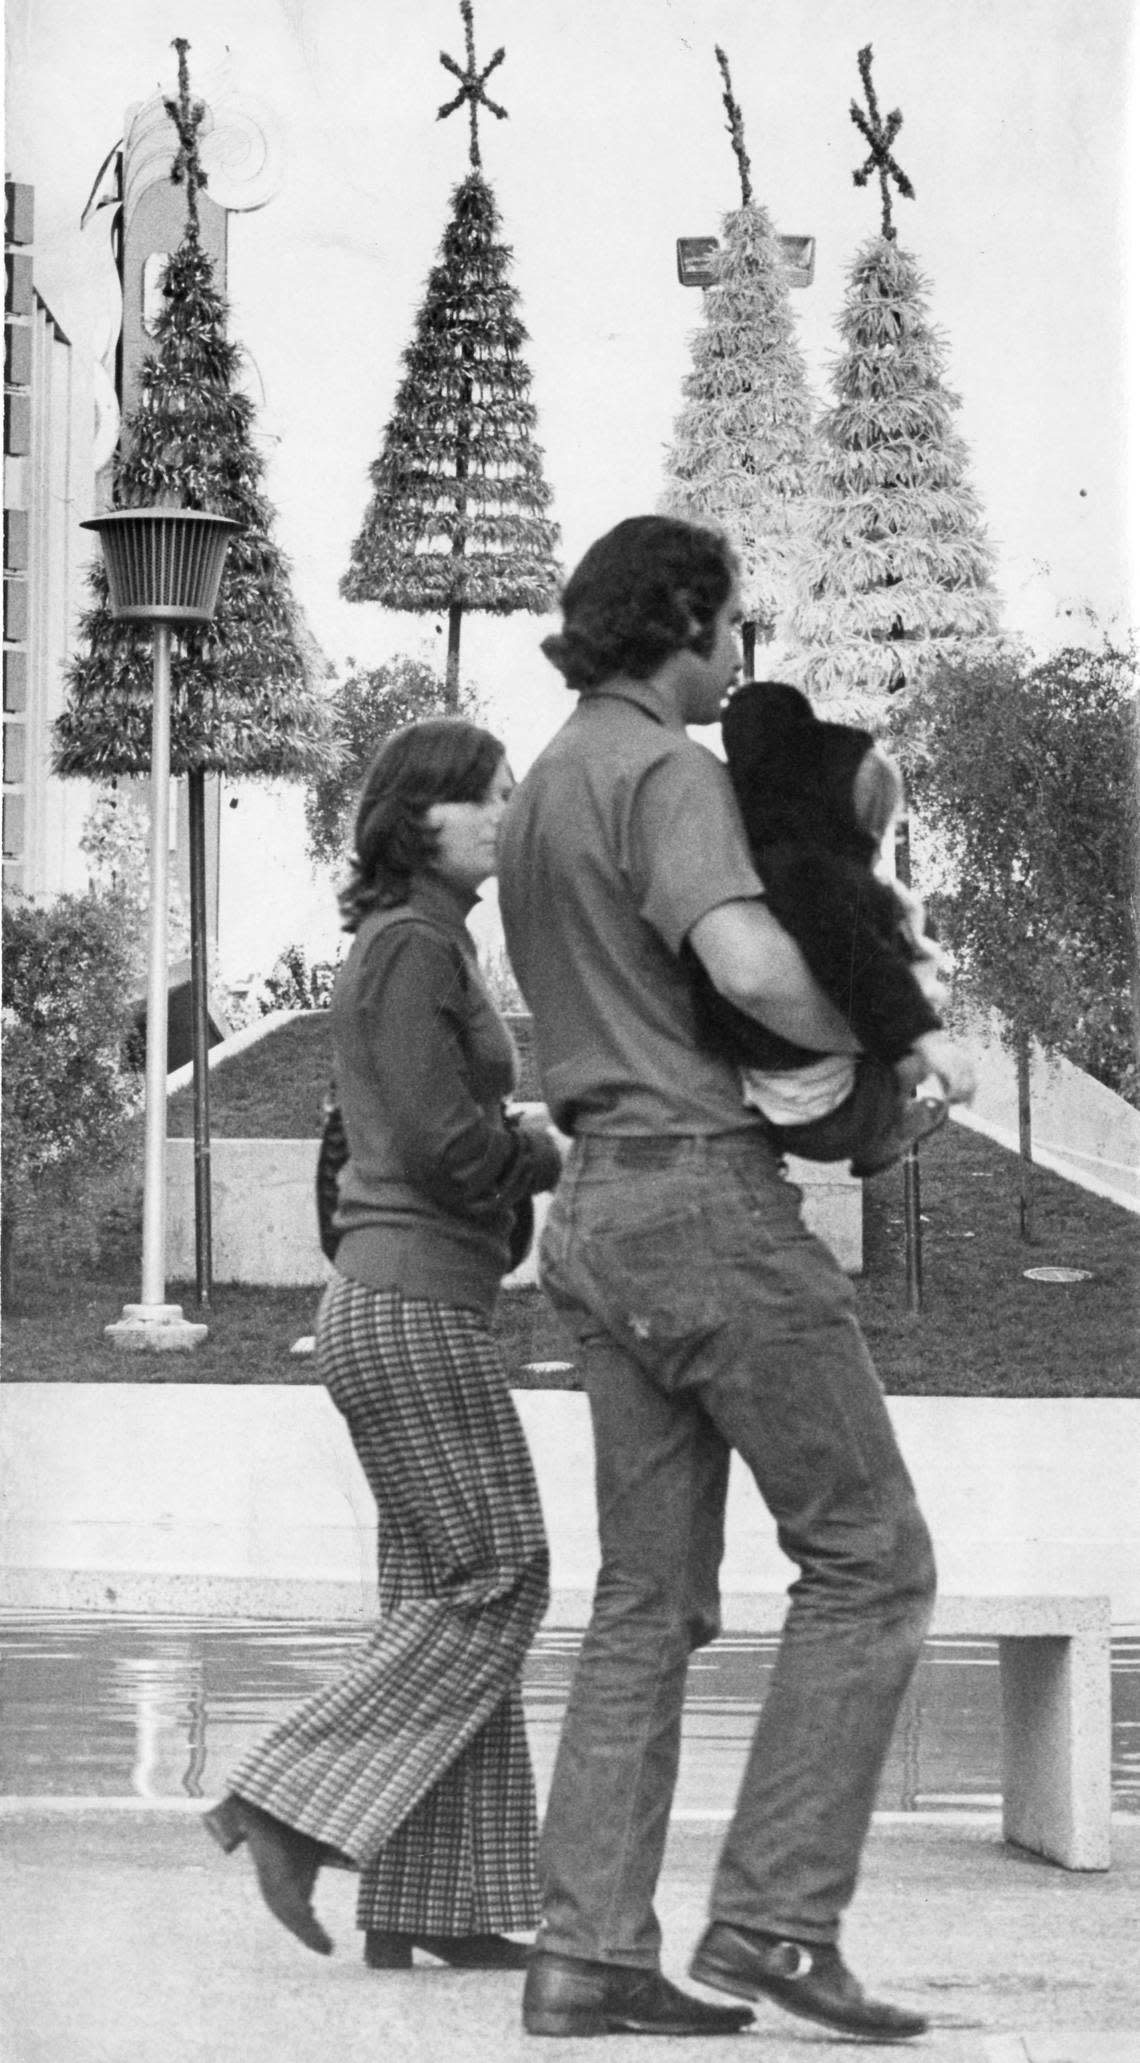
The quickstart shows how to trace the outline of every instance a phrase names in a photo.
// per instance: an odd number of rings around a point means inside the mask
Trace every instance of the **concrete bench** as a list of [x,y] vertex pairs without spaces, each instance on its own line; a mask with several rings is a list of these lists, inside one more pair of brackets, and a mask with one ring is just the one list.
[[[1072,1870],[1105,1870],[1111,1862],[1111,1612],[1107,1596],[939,1596],[930,1630],[934,1636],[997,1638],[1000,1670],[1003,1839]],[[733,1631],[779,1632],[788,1607],[785,1596],[758,1594],[734,1600]]]

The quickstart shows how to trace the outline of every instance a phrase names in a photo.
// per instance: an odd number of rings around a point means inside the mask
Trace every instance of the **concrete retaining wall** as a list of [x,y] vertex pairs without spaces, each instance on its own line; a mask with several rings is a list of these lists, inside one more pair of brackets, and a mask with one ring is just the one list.
[[[216,1139],[211,1145],[211,1190],[213,1273],[216,1281],[284,1285],[321,1284],[330,1272],[318,1245],[315,1205],[316,1140]],[[804,1188],[806,1222],[829,1244],[843,1267],[854,1273],[862,1268],[862,1185],[842,1168],[791,1162],[792,1177]],[[195,1274],[193,1140],[178,1137],[167,1141],[167,1278],[178,1282]],[[528,1259],[508,1280],[507,1287],[529,1286],[537,1280],[534,1249]],[[536,1212],[536,1246],[549,1200],[539,1197]],[[523,1106],[540,1114],[543,1106]]]
[[[374,1613],[372,1502],[342,1420],[321,1388],[272,1386],[7,1384],[0,1387],[0,1606],[120,1611],[219,1611],[245,1615],[360,1617]],[[1140,1400],[1025,1400],[907,1398],[890,1400],[892,1418],[935,1537],[942,1587],[947,1593],[1109,1593],[1116,1630],[1140,1630]],[[517,1402],[532,1450],[551,1542],[555,1596],[549,1621],[570,1626],[584,1623],[597,1562],[591,1442],[587,1406],[581,1394],[519,1392]],[[784,1588],[791,1574],[751,1480],[734,1461],[723,1575],[727,1628],[748,1626],[748,1597]]]
[[[1033,1161],[1135,1212],[1140,1212],[1140,1111],[1065,1059],[1048,1056],[1035,1040],[1030,1053],[1031,1128]],[[1000,1042],[1000,1019],[992,1014],[971,1020],[963,1036],[975,1064],[978,1086],[972,1105],[953,1111],[953,1118],[1016,1151],[1018,1146],[1018,1099],[1014,1054]]]

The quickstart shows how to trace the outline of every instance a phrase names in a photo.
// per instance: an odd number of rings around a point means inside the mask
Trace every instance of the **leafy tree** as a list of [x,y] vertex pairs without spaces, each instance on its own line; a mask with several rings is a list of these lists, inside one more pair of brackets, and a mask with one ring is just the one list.
[[116,895],[61,896],[49,907],[6,898],[3,908],[3,1102],[2,1235],[4,1288],[10,1292],[14,1239],[44,1180],[55,1183],[61,1202],[94,1161],[107,1166],[123,1150],[123,1119],[137,1106],[138,1088],[125,1060],[135,986],[136,958]]
[[475,691],[460,684],[455,704],[449,702],[443,685],[427,661],[401,655],[373,669],[358,669],[350,658],[348,678],[333,692],[331,717],[340,755],[335,770],[320,772],[309,787],[305,807],[310,855],[321,865],[344,862],[350,848],[358,796],[368,764],[382,740],[406,724],[458,711],[476,721],[483,717],[482,705]]
[[[1015,653],[939,669],[910,702],[905,733],[910,786],[925,826],[940,844],[948,869],[948,888],[938,899],[938,916],[958,960],[966,991],[1001,1014],[1026,1080],[1029,1039],[1035,1038],[1140,1106],[1136,1029],[1140,1021],[1137,876],[1137,708],[1135,648],[1106,645],[1098,652],[1069,648],[1040,664]],[[1022,1129],[1025,1156],[1029,1147],[1027,1110]]]
[[522,351],[528,337],[517,312],[518,294],[507,276],[511,253],[498,239],[499,219],[494,197],[482,174],[477,129],[477,106],[506,115],[484,92],[485,80],[505,54],[500,48],[481,74],[475,70],[471,0],[461,0],[467,45],[467,71],[445,55],[440,60],[460,81],[460,90],[439,116],[469,104],[471,173],[455,190],[438,262],[431,272],[379,457],[369,469],[374,491],[339,588],[348,601],[375,601],[392,610],[449,615],[446,700],[457,707],[460,628],[464,611],[545,613],[554,605],[558,530],[546,515],[552,499],[534,435],[537,419]]
[[[79,847],[86,857],[91,887],[97,892],[115,896],[124,921],[136,943],[137,993],[141,995],[146,984],[146,957],[144,947],[149,890],[149,799],[145,780],[117,776],[97,793],[85,819]],[[168,877],[167,938],[171,961],[185,957],[189,947],[189,918],[180,884],[172,872]]]
[[803,357],[798,345],[783,254],[768,213],[753,197],[740,109],[733,96],[727,57],[718,45],[716,53],[725,83],[724,101],[740,175],[742,206],[725,216],[717,279],[704,293],[703,324],[692,340],[692,368],[683,381],[684,400],[668,459],[664,509],[690,520],[715,522],[730,534],[741,559],[746,672],[752,671],[756,634],[767,637],[791,603],[799,515],[807,485],[812,409]]
[[854,179],[860,185],[877,171],[882,195],[882,229],[855,256],[839,326],[844,348],[831,375],[837,402],[822,417],[813,467],[793,628],[800,649],[804,688],[869,719],[885,696],[922,679],[945,658],[961,657],[996,637],[998,601],[991,583],[993,556],[983,530],[979,501],[968,479],[968,448],[952,425],[960,399],[945,386],[946,346],[928,317],[928,288],[913,257],[899,247],[891,219],[890,178],[908,198],[914,190],[889,150],[903,119],[897,109],[882,122],[870,76],[871,48],[858,54],[870,117],[852,102],[851,115],[872,148]]
[[279,1010],[321,1010],[329,1007],[340,960],[310,960],[303,946],[295,943],[283,949],[265,980],[259,1004],[262,1015]]

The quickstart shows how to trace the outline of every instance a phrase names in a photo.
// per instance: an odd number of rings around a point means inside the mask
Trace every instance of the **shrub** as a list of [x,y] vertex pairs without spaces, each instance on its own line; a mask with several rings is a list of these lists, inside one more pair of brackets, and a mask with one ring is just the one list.
[[294,944],[284,949],[265,980],[259,1000],[261,1012],[267,1014],[278,1009],[321,1010],[329,1007],[333,986],[340,962],[336,960],[310,962],[302,946]]
[[[137,943],[135,962],[136,986],[141,994],[146,984],[146,947],[149,901],[149,856],[150,822],[149,777],[119,777],[97,792],[85,818],[80,843],[93,890],[118,899]],[[189,914],[174,869],[168,876],[167,936],[170,961],[184,957],[190,950]]]
[[305,806],[310,856],[319,864],[344,865],[351,846],[356,806],[366,770],[383,739],[406,724],[454,713],[480,723],[485,715],[477,692],[461,684],[455,709],[448,704],[444,684],[425,660],[400,655],[369,671],[348,659],[349,674],[333,695],[333,723],[341,756],[335,768],[319,773],[310,784]]
[[105,1166],[123,1150],[125,1118],[138,1106],[138,1090],[125,1065],[125,1044],[130,1031],[135,956],[122,898],[93,893],[62,896],[48,907],[13,898],[3,908],[3,1277],[8,1288],[13,1237],[44,1179],[58,1184],[62,1198],[97,1158]]
[[1016,652],[942,671],[913,699],[907,712],[910,783],[917,812],[942,845],[948,866],[948,886],[934,904],[960,965],[962,989],[1007,1017],[1013,1038],[1031,1034],[1132,1101],[1140,1101],[1135,1045],[1140,909],[1137,898],[1137,658],[1130,642],[1093,651],[1068,649],[1039,664]]

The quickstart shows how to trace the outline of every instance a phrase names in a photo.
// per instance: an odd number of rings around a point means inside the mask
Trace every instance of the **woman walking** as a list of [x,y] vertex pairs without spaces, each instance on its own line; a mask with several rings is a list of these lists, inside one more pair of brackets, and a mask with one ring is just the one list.
[[490,1324],[516,1209],[557,1182],[561,1157],[549,1131],[508,1124],[503,1105],[516,1086],[515,1049],[481,978],[466,916],[495,867],[497,829],[513,784],[500,742],[467,721],[442,719],[411,725],[386,740],[371,763],[357,813],[354,863],[340,910],[353,939],[332,1003],[334,1062],[350,1157],[339,1184],[337,1272],[324,1294],[317,1322],[317,1366],[346,1422],[377,1504],[380,1625],[355,1662],[264,1738],[233,1773],[230,1792],[204,1819],[226,1852],[247,1842],[269,1910],[305,1944],[323,1954],[333,1947],[310,1902],[322,1862],[359,1866],[358,1921],[372,1968],[411,1968],[413,1946],[462,1968],[521,1968],[526,1951],[506,1934],[535,1925],[536,1798],[521,1709],[520,1666],[548,1601],[548,1556],[533,1471]]

